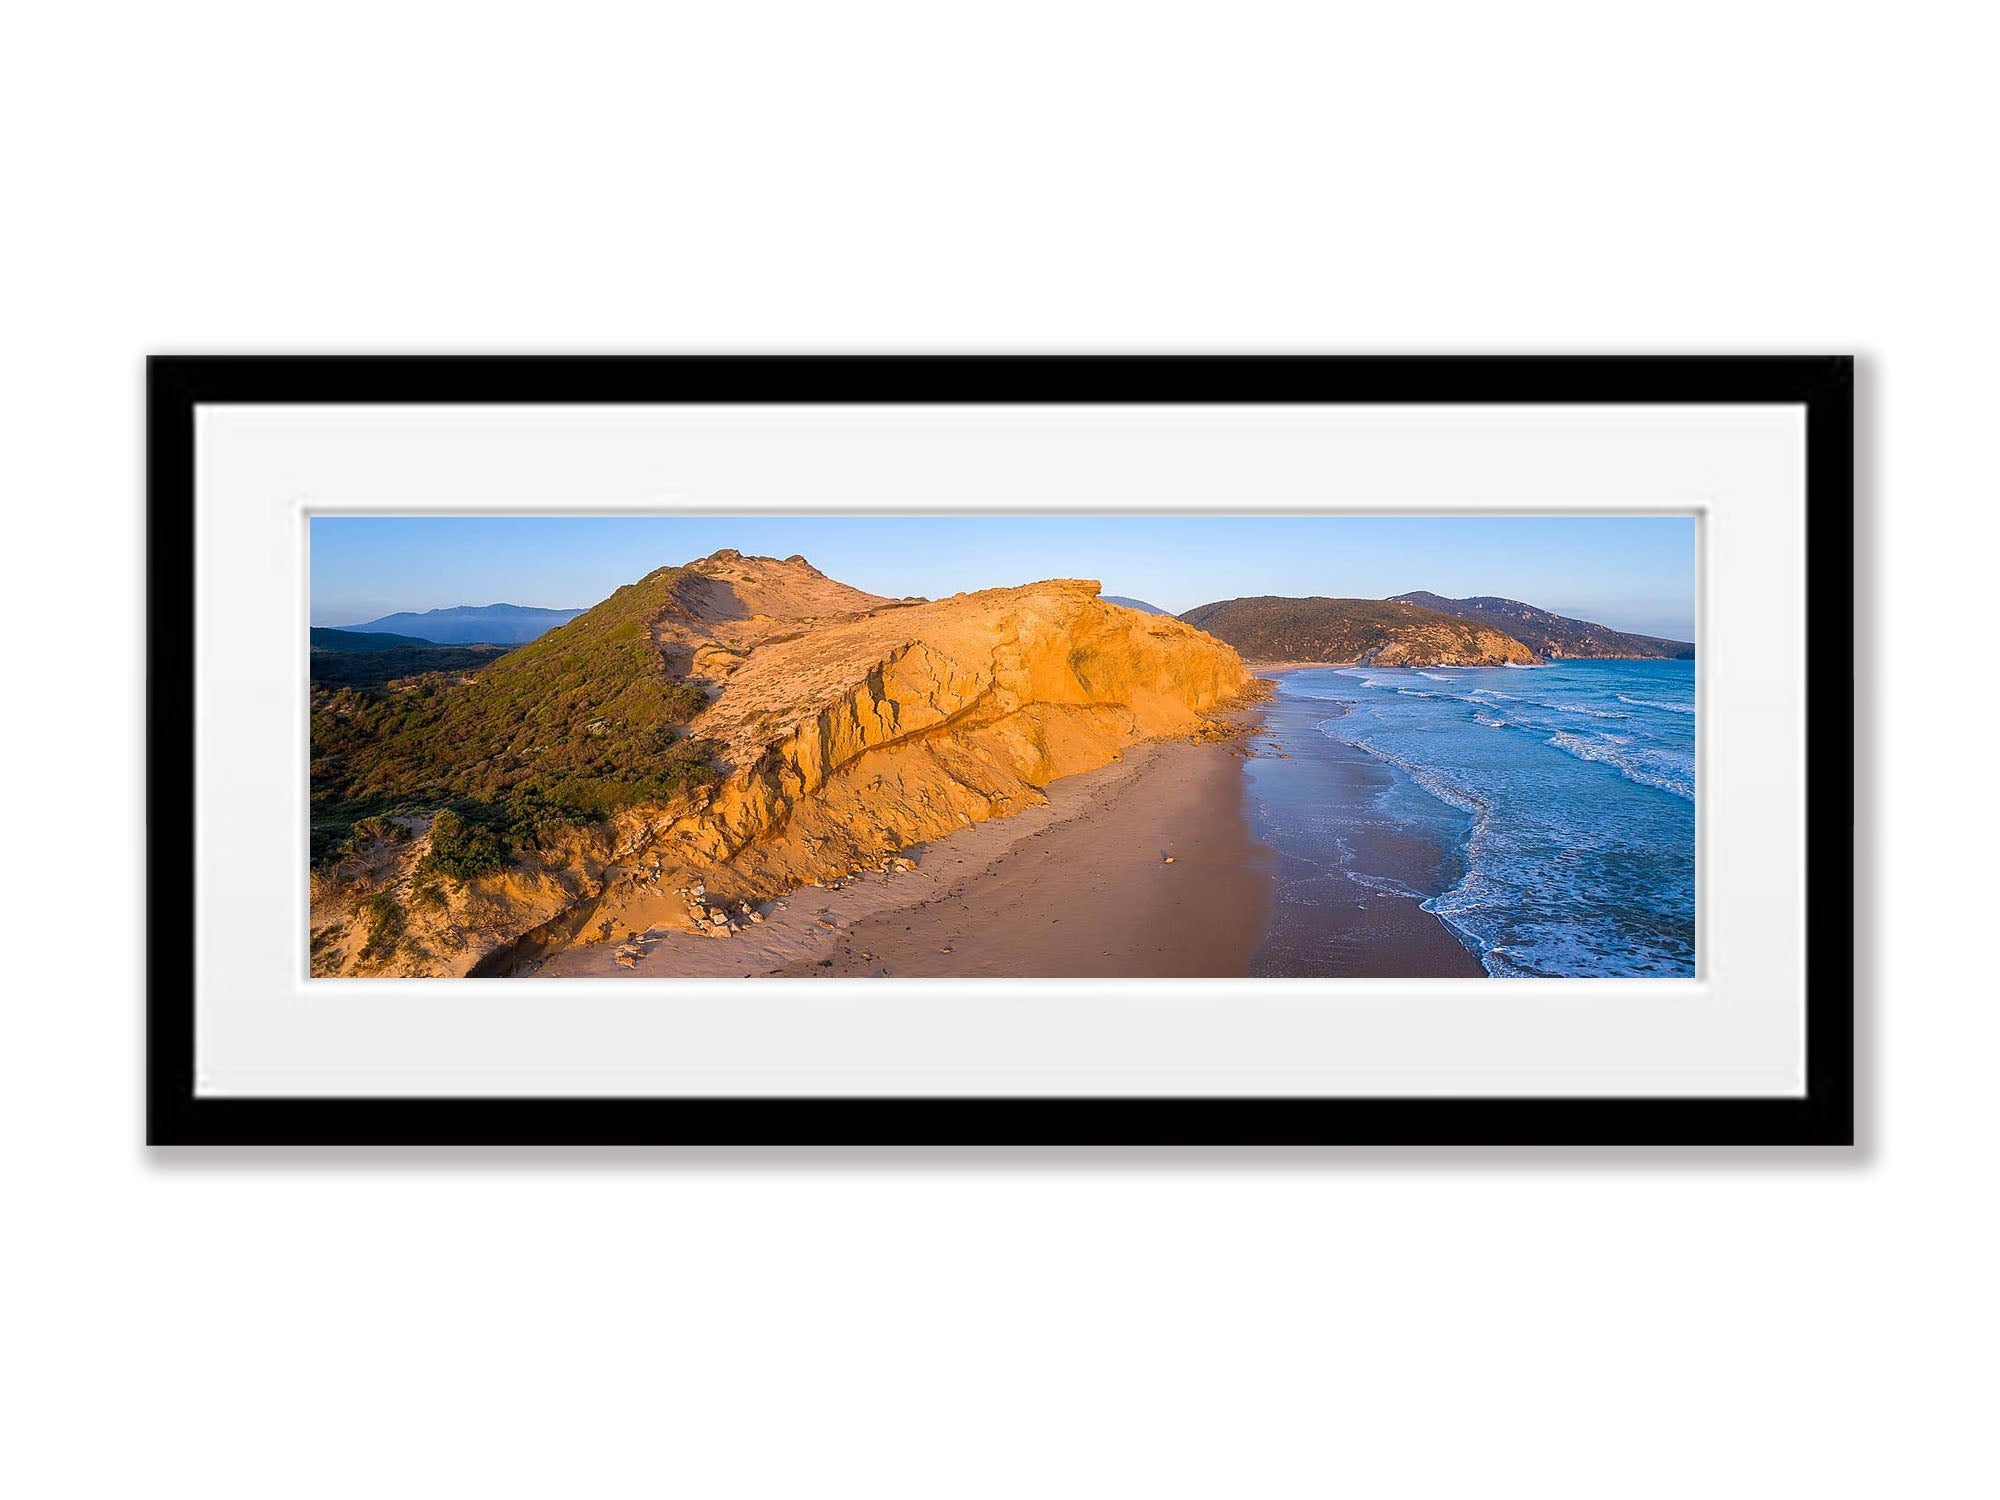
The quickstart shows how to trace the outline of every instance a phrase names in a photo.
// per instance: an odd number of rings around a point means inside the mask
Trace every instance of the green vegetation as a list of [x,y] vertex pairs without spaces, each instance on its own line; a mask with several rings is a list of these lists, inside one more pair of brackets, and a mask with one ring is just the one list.
[[716,780],[713,743],[686,736],[683,726],[707,705],[702,691],[671,673],[651,637],[651,625],[672,600],[679,569],[663,568],[622,589],[583,616],[497,658],[470,679],[442,671],[366,685],[315,682],[311,705],[312,849],[318,863],[366,840],[362,820],[385,813],[447,810],[453,817],[427,861],[433,873],[465,878],[501,867],[518,844],[547,829],[591,823],[629,805],[661,801]]
[[1533,661],[1533,654],[1508,635],[1436,611],[1393,600],[1260,596],[1204,604],[1178,617],[1224,641],[1253,661],[1353,662],[1414,665],[1510,660]]
[[[383,688],[400,679],[431,673],[464,674],[481,670],[512,648],[501,646],[441,646],[419,643],[372,649],[314,649],[309,656],[310,679],[314,687]],[[347,633],[315,630],[314,635]],[[406,638],[389,636],[380,638],[396,642]],[[364,640],[370,637],[354,634],[351,639]]]
[[431,847],[418,866],[418,877],[434,872],[457,880],[466,880],[504,868],[511,858],[511,851],[502,835],[489,825],[468,821],[462,814],[448,808],[438,813],[431,827]]
[[406,929],[408,916],[400,902],[390,893],[382,892],[369,897],[362,905],[361,910],[368,936],[359,956],[366,961],[382,961],[393,954]]
[[385,840],[394,845],[400,845],[408,842],[412,836],[410,829],[404,824],[389,818],[377,817],[364,817],[355,824],[355,835],[364,840]]
[[1597,623],[1563,616],[1512,599],[1488,596],[1453,599],[1422,591],[1395,596],[1398,600],[1506,632],[1542,656],[1552,658],[1692,659],[1696,653],[1694,643],[1612,630]]
[[385,841],[395,846],[407,843],[412,836],[409,827],[390,818],[378,816],[358,816],[326,823],[316,821],[312,826],[312,861],[315,866],[344,854],[357,851],[374,842]]
[[434,647],[437,643],[423,638],[382,632],[364,632],[325,627],[310,627],[309,632],[310,648],[316,652],[354,653],[359,652],[373,653],[401,649]]

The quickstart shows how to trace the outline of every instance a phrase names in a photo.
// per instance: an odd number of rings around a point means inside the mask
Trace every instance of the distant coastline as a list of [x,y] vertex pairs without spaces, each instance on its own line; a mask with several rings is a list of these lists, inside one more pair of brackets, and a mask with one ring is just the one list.
[[1078,576],[927,598],[873,594],[826,575],[797,552],[781,558],[722,548],[686,564],[658,567],[578,613],[489,604],[409,613],[311,633],[310,967],[314,976],[729,975],[978,977],[1461,977],[1521,973],[1681,973],[1692,966],[1692,644],[1624,634],[1503,598],[1242,596],[1174,615]]

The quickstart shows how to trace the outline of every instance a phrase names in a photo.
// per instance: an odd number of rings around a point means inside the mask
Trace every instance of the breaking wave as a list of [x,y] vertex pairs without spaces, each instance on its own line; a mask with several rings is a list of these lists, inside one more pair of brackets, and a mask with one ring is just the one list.
[[1692,768],[1681,764],[1675,756],[1651,747],[1633,747],[1628,737],[1602,737],[1591,739],[1559,731],[1546,742],[1582,760],[1608,765],[1635,784],[1662,790],[1691,802],[1694,798]]
[[[1504,690],[1499,668],[1465,669],[1450,676],[1359,670],[1301,673],[1280,685],[1284,694],[1317,699],[1335,684],[1344,689],[1344,712],[1317,725],[1325,737],[1353,745],[1399,773],[1376,803],[1376,815],[1455,855],[1456,874],[1442,892],[1423,901],[1494,976],[1690,977],[1695,971],[1694,807],[1697,718],[1691,705],[1674,699],[1692,691],[1693,663],[1592,661],[1543,667],[1527,693]],[[1348,875],[1366,888],[1400,896],[1383,871],[1342,861]],[[1419,674],[1435,692],[1412,686]]]
[[1619,701],[1635,706],[1657,709],[1680,714],[1693,715],[1696,711],[1695,705],[1661,701],[1618,694]]

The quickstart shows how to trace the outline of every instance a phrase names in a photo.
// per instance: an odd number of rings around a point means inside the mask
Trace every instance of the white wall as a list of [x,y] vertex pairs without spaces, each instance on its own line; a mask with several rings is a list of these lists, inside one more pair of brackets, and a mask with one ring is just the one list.
[[[1991,32],[1974,7],[1700,4],[1353,7],[1013,5],[955,22],[932,6],[704,7],[675,24],[646,8],[415,6],[404,0],[298,16],[273,6],[46,7],[10,18],[0,80],[6,158],[0,316],[9,660],[5,742],[8,1085],[0,1094],[8,1225],[0,1234],[0,1486],[20,1495],[1023,1494],[1953,1494],[1992,1486],[1994,1066],[1987,761],[1995,492]],[[141,362],[145,351],[1059,349],[1426,351],[1852,350],[1864,354],[1864,601],[1881,625],[1858,662],[1874,715],[1864,734],[1865,1072],[1873,1144],[1854,1156],[1276,1154],[758,1158],[643,1153],[149,1158],[140,1147]]]

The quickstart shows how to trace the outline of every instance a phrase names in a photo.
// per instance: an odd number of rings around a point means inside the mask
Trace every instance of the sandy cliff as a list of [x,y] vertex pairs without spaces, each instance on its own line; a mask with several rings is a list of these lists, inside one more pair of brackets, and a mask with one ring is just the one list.
[[1246,692],[1252,682],[1234,650],[1190,625],[1103,602],[1093,581],[1057,580],[930,601],[880,599],[827,578],[798,557],[778,561],[724,551],[680,571],[650,632],[665,671],[700,686],[712,699],[686,729],[719,745],[720,780],[663,804],[628,808],[609,822],[522,853],[509,869],[462,882],[426,880],[417,871],[430,840],[425,818],[408,817],[406,842],[384,841],[314,879],[315,973],[503,973],[576,940],[602,941],[660,926],[720,928],[751,921],[756,905],[806,882],[836,879],[969,825],[1036,805],[1050,780],[1105,764],[1142,739],[1209,733],[1208,712]]

